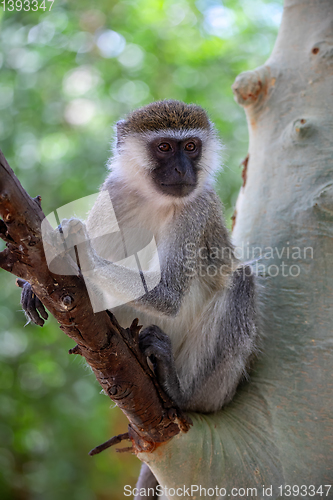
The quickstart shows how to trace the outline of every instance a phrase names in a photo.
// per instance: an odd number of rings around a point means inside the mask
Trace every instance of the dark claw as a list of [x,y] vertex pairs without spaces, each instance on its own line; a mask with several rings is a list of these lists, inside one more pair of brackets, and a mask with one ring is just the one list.
[[42,327],[44,324],[44,320],[48,319],[48,314],[45,309],[41,301],[34,293],[29,282],[17,278],[17,285],[22,288],[21,299],[21,304],[26,316],[29,321],[34,323],[37,325]]

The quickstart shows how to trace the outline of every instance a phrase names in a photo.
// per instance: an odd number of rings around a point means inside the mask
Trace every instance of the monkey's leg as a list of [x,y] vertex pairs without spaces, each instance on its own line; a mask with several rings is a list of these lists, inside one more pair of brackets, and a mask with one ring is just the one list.
[[139,346],[141,350],[149,359],[152,364],[155,374],[160,384],[176,405],[182,408],[184,404],[184,394],[182,393],[179,380],[175,366],[170,338],[156,325],[150,325],[150,326],[142,330],[139,337]]
[[[155,477],[146,464],[143,464],[141,468],[139,477],[137,482],[136,487],[139,491],[138,495],[136,495],[134,500],[146,499],[157,500],[156,490],[156,486],[159,484]],[[140,489],[143,494],[142,496],[140,493]]]

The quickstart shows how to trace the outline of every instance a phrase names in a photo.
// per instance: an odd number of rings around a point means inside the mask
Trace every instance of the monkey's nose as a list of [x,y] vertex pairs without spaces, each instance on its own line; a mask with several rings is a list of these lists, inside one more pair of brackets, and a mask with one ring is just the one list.
[[175,167],[175,171],[181,176],[184,177],[185,173],[186,173],[186,170],[185,169],[181,169],[181,167]]

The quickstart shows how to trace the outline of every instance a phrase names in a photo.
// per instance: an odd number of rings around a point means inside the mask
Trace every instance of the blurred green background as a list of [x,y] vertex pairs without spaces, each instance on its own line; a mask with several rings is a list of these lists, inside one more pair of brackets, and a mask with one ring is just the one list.
[[[0,147],[25,188],[31,196],[41,195],[45,214],[71,201],[96,192],[106,173],[105,165],[109,154],[114,123],[132,109],[158,99],[171,98],[197,103],[205,107],[218,129],[225,145],[225,167],[218,180],[218,190],[224,203],[228,226],[241,182],[240,164],[247,152],[248,133],[244,112],[233,100],[231,86],[238,73],[264,64],[273,47],[282,13],[282,0],[175,0],[73,1],[55,0],[50,11],[51,2],[39,0],[37,12],[19,10],[20,5],[27,8],[29,3],[5,1],[0,8]],[[123,498],[124,484],[134,485],[141,463],[134,456],[109,450],[96,457],[88,457],[89,450],[114,435],[126,431],[126,419],[107,397],[100,394],[100,388],[82,359],[66,354],[73,342],[65,337],[52,317],[42,328],[31,325],[24,327],[25,319],[19,305],[20,291],[15,285],[15,277],[1,271],[0,306],[0,500],[115,500]]]

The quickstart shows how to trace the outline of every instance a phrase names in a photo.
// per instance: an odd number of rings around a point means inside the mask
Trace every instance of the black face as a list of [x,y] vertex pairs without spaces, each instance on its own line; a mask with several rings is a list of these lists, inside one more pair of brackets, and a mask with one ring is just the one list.
[[152,141],[149,145],[151,155],[156,166],[152,173],[153,180],[159,190],[166,194],[178,197],[182,197],[191,193],[196,188],[199,168],[198,165],[201,155],[202,143],[200,139],[196,137],[189,138],[185,140],[179,140],[168,137],[162,137]]

